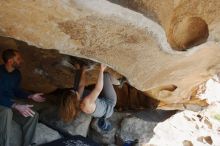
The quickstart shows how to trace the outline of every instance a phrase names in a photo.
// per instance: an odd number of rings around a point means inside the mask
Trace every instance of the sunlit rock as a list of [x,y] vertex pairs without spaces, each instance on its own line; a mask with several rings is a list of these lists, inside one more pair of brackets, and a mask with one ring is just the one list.
[[170,42],[173,48],[177,50],[185,50],[196,45],[202,44],[202,43],[206,42],[207,39],[209,34],[208,26],[204,20],[199,17],[186,17],[182,20],[180,20],[174,24],[171,31],[172,33],[168,35],[171,42]]
[[165,121],[157,125],[154,130],[155,135],[153,137],[148,143],[145,143],[146,146],[149,144],[159,145],[163,144],[163,146],[173,146],[180,145],[181,143],[185,145],[193,145],[197,146],[198,145],[203,146],[208,145],[212,145],[214,146],[219,144],[220,142],[218,137],[220,136],[219,129],[220,125],[219,118],[219,110],[220,106],[219,103],[215,103],[210,106],[206,109],[200,112],[185,111],[177,113]]
[[[63,0],[45,1],[41,0],[35,1],[0,1],[0,35],[11,37],[42,49],[53,49],[57,50],[61,53],[85,58],[104,63],[128,79],[129,84],[167,105],[169,104],[178,105],[174,108],[184,108],[184,104],[191,100],[191,96],[193,89],[219,71],[219,67],[220,57],[219,53],[220,48],[218,43],[219,37],[218,33],[219,15],[219,8],[220,2],[216,0],[210,2],[197,0],[193,1],[174,1],[170,0],[162,2],[160,1],[136,1],[128,3],[128,6],[133,5],[132,10],[107,1],[97,0],[90,1],[86,0],[75,0],[69,1]],[[198,45],[184,52],[176,51],[180,48],[173,48],[172,42],[169,38],[170,30],[175,30],[173,36],[175,42],[183,48]],[[48,83],[48,86],[51,90],[60,85],[52,85]],[[54,77],[47,78],[57,82],[61,79]],[[39,69],[34,69],[35,73],[46,73]],[[190,30],[191,26],[197,25],[198,23],[200,27]],[[53,68],[47,72],[55,72],[59,70]],[[183,39],[182,32],[186,33]],[[175,89],[166,89],[171,86]],[[41,65],[46,66],[45,61]],[[207,33],[207,25],[209,30]],[[175,24],[178,24],[175,29]],[[196,30],[194,35],[193,30]],[[204,43],[207,38],[208,41]],[[37,88],[40,90],[44,88]]]

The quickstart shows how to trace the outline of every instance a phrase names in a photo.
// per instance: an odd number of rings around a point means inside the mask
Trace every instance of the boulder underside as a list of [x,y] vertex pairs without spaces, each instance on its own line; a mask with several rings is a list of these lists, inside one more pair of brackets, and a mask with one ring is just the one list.
[[[91,1],[63,0],[46,1],[41,0],[35,1],[27,1],[9,0],[0,2],[0,35],[3,36],[0,41],[2,50],[9,47],[19,49],[25,57],[26,62],[21,70],[24,76],[23,86],[28,89],[36,91],[51,91],[57,88],[66,88],[71,86],[74,74],[70,66],[67,65],[72,56],[79,57],[106,64],[110,67],[109,71],[117,77],[124,76],[127,78],[130,85],[141,91],[146,95],[160,101],[160,108],[171,108],[178,109],[187,107],[188,104],[198,104],[204,106],[207,102],[198,100],[194,97],[197,87],[219,71],[220,53],[219,55],[220,48],[218,43],[220,39],[219,31],[220,3],[218,0],[213,0],[208,2],[204,0],[196,0],[192,1],[186,0],[181,1],[173,0],[167,0],[163,2],[156,0],[143,0],[137,1],[113,0],[107,1],[95,0]],[[95,81],[98,65],[95,72],[89,72],[92,76],[92,80],[89,84]],[[39,85],[30,85],[30,79],[36,81],[40,80]],[[24,42],[16,41],[5,37],[10,37]],[[45,83],[41,88],[41,83]]]

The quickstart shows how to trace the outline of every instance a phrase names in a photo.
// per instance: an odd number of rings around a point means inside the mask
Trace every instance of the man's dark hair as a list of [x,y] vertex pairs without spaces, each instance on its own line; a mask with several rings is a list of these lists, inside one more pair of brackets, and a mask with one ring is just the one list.
[[7,63],[9,59],[10,59],[16,56],[16,54],[18,51],[14,49],[6,49],[8,50],[4,50],[2,53],[2,58],[5,64],[6,63]]

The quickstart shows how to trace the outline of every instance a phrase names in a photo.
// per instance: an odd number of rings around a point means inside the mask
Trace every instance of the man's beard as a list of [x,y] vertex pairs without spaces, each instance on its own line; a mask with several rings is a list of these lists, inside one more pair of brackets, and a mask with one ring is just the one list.
[[13,64],[13,68],[18,69],[22,66],[21,65],[15,62]]

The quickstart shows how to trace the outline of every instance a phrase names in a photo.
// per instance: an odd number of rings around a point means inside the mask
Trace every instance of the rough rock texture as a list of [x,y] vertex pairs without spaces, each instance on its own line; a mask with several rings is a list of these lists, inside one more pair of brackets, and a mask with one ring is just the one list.
[[[56,131],[55,131],[43,124],[39,123],[38,123],[36,128],[36,132],[34,137],[33,142],[37,144],[41,144],[49,142],[61,138],[60,134]],[[14,121],[12,121],[11,135],[10,138],[10,146],[21,146],[22,140],[22,130],[19,124],[18,124]]]
[[131,143],[140,145],[150,140],[154,134],[154,130],[153,130],[157,124],[164,121],[176,113],[176,111],[172,111],[154,110],[145,110],[147,109],[135,112],[134,112],[120,120],[118,130],[116,135],[117,145],[123,145],[123,143]]
[[33,140],[34,143],[38,144],[42,144],[50,142],[58,139],[61,138],[61,135],[56,131],[50,128],[43,124],[39,123],[37,126],[34,139]]
[[[86,58],[107,64],[113,69],[128,78],[129,84],[164,103],[161,107],[172,106],[175,108],[185,108],[184,104],[188,103],[195,88],[219,70],[220,57],[219,52],[220,48],[218,43],[220,39],[219,31],[220,1],[216,0],[209,1],[201,0],[196,0],[192,1],[188,0],[167,0],[162,2],[159,0],[145,0],[129,2],[128,6],[146,15],[145,16],[107,1],[97,0],[90,1],[82,0],[62,0],[46,1],[42,0],[34,1],[25,0],[21,1],[16,0],[0,1],[0,35],[7,36],[23,41],[43,49],[55,49],[64,54]],[[207,42],[183,52],[175,51],[184,49],[188,47],[202,43],[207,38],[207,34],[210,34]],[[190,31],[191,26],[198,23],[202,26]],[[189,29],[182,37],[179,33]],[[195,36],[191,35],[195,30]],[[150,15],[150,19],[146,17]],[[207,25],[209,31],[207,33]]]
[[88,137],[89,137],[98,143],[103,144],[115,144],[117,141],[116,136],[120,128],[121,121],[126,117],[130,115],[129,113],[125,113],[115,112],[108,120],[110,121],[113,127],[112,131],[111,131],[107,133],[104,132],[100,130],[97,126],[97,122],[98,120],[96,119],[95,118],[91,124],[91,126]]
[[124,112],[115,112],[108,120],[112,123],[113,127],[112,131],[107,133],[102,131],[98,128],[96,124],[97,120],[95,118],[91,124],[88,137],[92,139],[98,143],[105,145],[110,144],[122,145],[129,141],[135,143],[145,142],[145,143],[151,139],[154,133],[153,128],[159,123],[164,121],[170,117],[170,116],[174,115],[176,111],[172,111],[152,110],[138,110],[140,111]]
[[171,45],[177,50],[182,50],[186,49],[195,45],[198,45],[202,43],[206,42],[207,39],[209,34],[208,26],[204,20],[199,17],[185,17],[184,19],[174,25],[172,32],[172,37],[173,39]]
[[[175,33],[180,33],[175,31],[176,27],[180,27],[179,30],[186,30],[185,34],[193,34],[189,32],[195,32],[196,29],[198,34],[198,32],[205,32],[206,28],[206,23],[209,27],[210,37],[209,35],[210,40],[214,40],[219,41],[219,34],[218,36],[219,28],[215,25],[218,25],[219,21],[219,10],[220,2],[216,0],[207,1],[203,0],[196,0],[192,1],[188,0],[167,0],[163,1],[157,0],[135,0],[131,1],[123,0],[108,0],[110,1],[119,4],[123,6],[142,13],[146,16],[150,18],[160,24],[164,29],[168,38],[169,43],[175,48],[173,49],[179,50],[184,49],[180,42],[176,42],[176,39],[180,39],[182,41],[187,39],[188,40],[194,38],[193,42],[191,42],[194,46],[198,43],[202,43],[199,38],[207,36],[207,33],[200,33],[201,36],[198,35],[197,37],[193,36],[187,35],[182,36],[183,39],[176,37]],[[193,19],[193,23],[185,23],[188,18]],[[204,21],[201,23],[201,19]],[[197,20],[195,18],[196,16]]]
[[76,118],[71,121],[67,123],[64,122],[58,118],[57,113],[58,113],[56,109],[51,107],[50,109],[47,109],[41,112],[40,116],[40,120],[44,123],[51,126],[56,129],[69,134],[74,135],[81,135],[86,137],[88,133],[89,128],[91,120],[91,116],[85,114],[81,112]]
[[154,128],[157,124],[157,122],[153,121],[145,121],[141,119],[134,117],[130,117],[123,119],[123,121],[121,123],[121,127],[119,137],[124,141],[129,141],[127,140],[133,141],[138,140],[148,142],[153,135],[153,130]]
[[[75,69],[70,63],[79,60],[81,61],[82,59],[58,53],[58,50],[49,50],[37,48],[33,46],[30,46],[23,42],[8,38],[0,37],[0,53],[7,48],[19,49],[21,52],[24,61],[20,69],[23,77],[22,80],[22,86],[26,89],[35,92],[51,93],[58,88],[72,88],[73,86],[74,79],[75,73]],[[147,98],[144,94],[133,87],[126,83],[122,88],[118,88],[118,86],[114,86],[117,93],[118,99],[117,103],[117,107],[121,109],[133,109],[147,107],[156,107],[158,101],[156,101],[151,98]],[[97,79],[98,71],[98,66],[95,66],[95,69],[88,72],[87,77],[87,84],[89,85],[95,83]],[[106,70],[118,79],[120,76],[118,73],[109,68]]]
[[102,131],[98,126],[97,124],[98,120],[97,118],[95,121],[94,119],[92,123],[91,124],[91,131],[89,135],[89,137],[90,137],[98,143],[103,144],[114,144],[115,142],[115,135],[117,130],[114,126],[113,128],[110,132],[106,132],[108,133]]
[[[56,89],[57,88],[68,88],[72,87],[73,83],[74,72],[71,68],[64,64],[68,59],[69,61],[69,56],[60,54],[57,50],[45,50],[32,46],[28,46],[26,43],[12,39],[8,38],[0,37],[0,52],[7,48],[18,49],[21,53],[24,61],[23,62],[20,69],[22,73],[23,76],[22,81],[22,86],[26,89],[37,92],[41,92],[48,93]],[[2,63],[2,59],[0,62]]]
[[143,146],[147,146],[151,144],[154,145],[158,146],[162,144],[164,145],[162,146],[174,146],[184,144],[182,145],[190,146],[192,145],[197,146],[197,145],[201,146],[205,146],[209,145],[212,146],[219,145],[220,141],[218,137],[220,136],[219,129],[220,124],[219,119],[219,111],[220,107],[219,103],[214,103],[204,110],[199,112],[194,112],[186,110],[178,113],[174,115],[168,119],[163,122],[159,123],[154,129],[154,135],[149,142],[144,143]]
[[219,102],[220,100],[220,83],[219,85],[220,81],[220,77],[219,79],[218,75],[216,75],[214,76],[206,82],[205,83],[200,85],[199,88],[198,93],[197,91],[197,96],[203,100],[206,100],[207,102],[207,103],[211,104],[215,102]]

